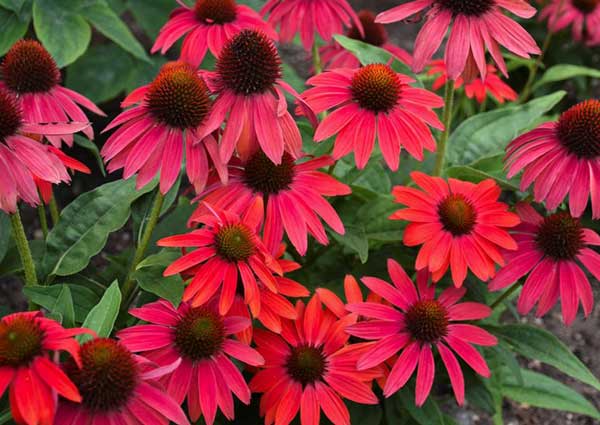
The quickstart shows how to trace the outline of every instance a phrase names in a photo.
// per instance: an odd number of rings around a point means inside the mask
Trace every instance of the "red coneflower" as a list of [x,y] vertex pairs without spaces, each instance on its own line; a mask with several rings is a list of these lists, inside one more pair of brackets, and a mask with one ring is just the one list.
[[[335,178],[317,170],[334,164],[334,160],[327,156],[316,158],[303,162],[297,162],[289,153],[284,153],[280,164],[276,166],[260,149],[244,162],[230,162],[228,184],[224,185],[215,179],[215,183],[207,187],[205,191],[199,194],[198,199],[214,207],[243,215],[257,198],[261,198],[265,206],[264,241],[268,250],[273,253],[279,248],[284,232],[288,235],[289,239],[299,253],[305,255],[307,248],[307,235],[311,234],[320,243],[326,245],[329,241],[320,219],[325,221],[333,230],[341,234],[345,232],[344,226],[336,212],[323,196],[340,196],[350,194],[351,190],[348,186],[339,182]],[[190,224],[195,225],[199,216],[206,215],[207,210],[202,202],[190,218]]]
[[440,97],[426,90],[409,86],[413,80],[409,77],[395,72],[386,64],[372,64],[358,69],[339,69],[327,71],[308,80],[307,84],[315,86],[304,92],[303,96],[316,113],[336,109],[319,124],[315,134],[315,141],[319,142],[337,134],[333,154],[334,159],[338,159],[354,151],[357,167],[362,169],[366,166],[377,138],[385,161],[392,170],[398,170],[401,146],[405,148],[410,154],[419,160],[423,159],[423,148],[431,151],[435,151],[435,142],[428,125],[443,130],[443,125],[432,108],[443,106],[444,102]]
[[42,135],[50,135],[59,136],[76,133],[88,127],[90,123],[35,123],[25,120],[19,103],[12,93],[0,87],[0,169],[0,209],[8,213],[14,213],[17,208],[17,201],[22,200],[31,205],[38,205],[40,201],[35,181],[47,182],[49,184],[57,184],[61,182],[70,182],[70,177],[64,165],[70,166],[71,159],[52,146],[44,145],[34,138],[41,140]]
[[[132,92],[122,103],[123,107],[135,105],[115,118],[103,132],[119,127],[108,139],[101,151],[103,158],[109,163],[108,168],[110,173],[123,167],[125,180],[138,172],[137,187],[143,187],[160,172],[160,191],[164,194],[172,187],[180,172],[183,155],[185,148],[186,169],[189,180],[198,188],[203,188],[208,171],[208,157],[218,170],[226,172],[226,168],[221,163],[217,142],[211,133],[217,128],[209,128],[208,124],[214,111],[207,86],[204,81],[190,65],[182,62],[171,62],[164,65],[153,82]],[[225,181],[227,175],[221,175]]]
[[277,282],[272,273],[282,274],[281,268],[268,251],[257,234],[257,230],[262,223],[263,217],[263,204],[261,198],[257,198],[253,204],[242,217],[228,211],[215,211],[212,207],[210,213],[196,220],[205,227],[186,234],[164,238],[157,242],[160,247],[197,247],[194,251],[185,255],[174,262],[165,270],[164,275],[168,276],[180,273],[194,276],[190,284],[186,287],[183,297],[184,301],[191,301],[194,307],[202,305],[210,300],[221,286],[219,308],[220,314],[226,314],[232,306],[238,285],[238,273],[243,285],[245,300],[255,316],[260,312],[261,301],[259,285],[264,285],[274,293],[278,293]]
[[572,37],[579,42],[583,41],[590,46],[600,45],[600,1],[596,0],[553,0],[541,11],[540,19],[548,19],[548,27],[551,32],[558,32],[572,25]]
[[363,31],[362,26],[358,17],[346,0],[269,0],[263,7],[260,13],[264,16],[269,14],[268,21],[274,27],[279,26],[279,33],[281,42],[286,43],[292,42],[294,38],[298,33],[306,51],[310,51],[313,46],[316,32],[326,42],[331,42],[333,35],[343,33],[344,27],[355,26],[362,35]]
[[432,273],[434,282],[439,281],[450,266],[453,283],[459,288],[463,283],[469,269],[481,280],[486,281],[495,275],[495,264],[505,265],[499,249],[515,250],[518,246],[506,229],[516,226],[520,221],[517,215],[508,211],[508,205],[497,201],[502,189],[491,179],[475,184],[454,179],[445,180],[438,177],[431,177],[419,172],[413,172],[410,177],[422,190],[409,187],[396,186],[393,191],[395,201],[408,207],[394,213],[390,218],[394,220],[406,220],[410,222],[406,227],[403,239],[406,246],[422,245],[416,260],[416,270],[428,269]]
[[135,356],[119,342],[106,338],[98,338],[81,345],[80,353],[81,359],[80,365],[69,359],[63,366],[65,372],[78,388],[82,398],[80,405],[61,398],[54,425],[136,424],[167,424],[172,422],[178,425],[190,425],[182,409],[164,390],[156,381],[161,377],[172,372],[180,364],[177,362],[160,368],[143,357]]
[[465,1],[443,0],[417,0],[407,2],[378,15],[375,22],[384,23],[397,22],[429,8],[425,15],[426,21],[416,39],[412,66],[415,72],[421,72],[439,48],[449,29],[452,25],[445,52],[444,59],[448,67],[448,73],[451,80],[456,80],[467,67],[470,75],[475,75],[477,70],[485,78],[487,68],[485,54],[489,52],[503,74],[507,77],[507,68],[499,48],[499,44],[520,57],[529,58],[531,54],[540,54],[541,52],[535,41],[524,28],[505,15],[501,9],[505,9],[522,18],[530,18],[536,13],[536,9],[523,0],[485,0]]
[[[60,85],[61,74],[53,58],[39,42],[32,40],[19,40],[13,45],[4,58],[0,67],[0,87],[10,91],[18,100],[24,121],[34,123],[63,123],[71,121],[85,123],[89,121],[85,114],[81,109],[80,105],[98,115],[105,116],[103,112],[90,100],[76,92]],[[70,147],[73,143],[73,135],[69,133],[60,135],[51,132],[42,134],[56,147],[60,147],[62,140]],[[88,138],[93,139],[94,134],[91,126],[81,129]]]
[[[463,78],[459,77],[455,82],[455,89],[458,89],[464,85],[465,95],[471,99],[475,98],[480,105],[486,101],[488,94],[496,100],[500,105],[507,101],[514,101],[518,99],[518,94],[506,83],[497,75],[497,69],[492,65],[488,63],[485,77],[480,76],[465,84]],[[429,71],[426,73],[429,75],[437,76],[432,86],[433,90],[438,90],[446,85],[448,77],[446,66],[443,60],[435,60],[431,62]]]
[[[288,112],[284,91],[289,93],[300,101],[298,93],[282,79],[281,61],[273,41],[260,31],[244,30],[232,38],[221,51],[217,61],[215,72],[205,72],[207,82],[210,88],[217,96],[214,106],[214,113],[210,120],[210,128],[217,129],[226,120],[225,128],[221,142],[221,160],[228,162],[236,148],[241,157],[245,158],[260,148],[275,164],[280,164],[285,149],[294,156],[298,156],[302,146],[302,139],[296,123]],[[307,105],[301,105],[305,116],[315,124],[316,118]]]
[[[402,62],[409,65],[412,61],[411,55],[405,50],[393,44],[388,41],[388,35],[383,24],[375,23],[375,14],[369,10],[361,10],[358,14],[364,33],[353,24],[350,29],[345,33],[347,37],[364,42],[377,47],[381,47],[393,55]],[[327,69],[346,68],[357,68],[362,65],[357,58],[350,52],[342,47],[337,42],[333,41],[332,42],[320,48],[321,60]]]
[[299,413],[301,425],[316,425],[320,423],[320,410],[335,425],[350,424],[350,418],[348,410],[341,398],[364,404],[377,404],[377,398],[370,388],[370,381],[377,376],[371,371],[356,371],[356,361],[364,351],[364,344],[346,345],[349,336],[344,329],[355,320],[356,315],[350,315],[338,320],[329,310],[323,310],[318,296],[314,296],[306,307],[300,300],[296,306],[298,320],[294,322],[286,320],[281,335],[261,330],[255,330],[255,341],[259,352],[265,359],[265,369],[257,373],[250,382],[250,387],[253,392],[263,393],[260,403],[260,414],[265,417],[265,423],[289,424]]
[[415,401],[417,406],[422,406],[429,396],[435,376],[433,348],[436,348],[448,373],[457,403],[461,406],[464,402],[464,377],[455,353],[480,375],[490,377],[489,369],[481,354],[471,345],[492,346],[497,344],[497,339],[486,331],[474,325],[460,322],[484,319],[493,312],[487,305],[473,302],[457,303],[465,295],[466,289],[450,287],[435,298],[435,285],[428,286],[428,272],[418,272],[416,287],[399,264],[392,260],[388,260],[388,271],[394,286],[378,278],[365,277],[361,280],[371,290],[385,299],[391,306],[370,302],[347,305],[348,310],[371,319],[350,326],[345,330],[353,336],[376,341],[358,360],[357,370],[365,370],[384,362],[397,353],[401,352],[394,364],[384,387],[384,396],[389,397],[403,387],[417,369]]
[[534,182],[534,199],[538,202],[545,201],[547,209],[554,210],[569,194],[569,205],[571,214],[579,218],[583,213],[590,197],[594,219],[600,218],[600,100],[591,99],[575,105],[562,114],[557,122],[548,122],[512,141],[508,146],[505,160],[509,179],[525,169],[521,181],[521,190],[525,190]]
[[201,64],[208,50],[216,57],[220,56],[221,49],[234,35],[245,29],[258,29],[266,33],[271,38],[277,41],[278,35],[268,24],[264,22],[259,14],[246,5],[237,4],[235,0],[197,0],[192,8],[180,0],[176,1],[182,6],[172,12],[167,23],[163,26],[152,48],[151,53],[159,51],[164,54],[182,37],[187,34],[183,42],[180,59],[196,67]]
[[251,327],[251,320],[237,316],[220,316],[214,302],[195,308],[184,302],[176,309],[167,301],[161,300],[129,311],[131,315],[149,323],[128,328],[120,331],[118,335],[123,345],[133,352],[141,352],[148,359],[160,365],[166,366],[180,360],[178,367],[162,377],[161,380],[169,395],[180,405],[187,399],[189,415],[193,422],[197,422],[202,415],[208,425],[213,425],[218,406],[229,421],[234,419],[234,409],[232,391],[244,404],[249,404],[251,393],[241,373],[228,356],[253,366],[263,365],[264,359],[255,350],[230,337],[234,334]]
[[507,263],[490,283],[489,290],[498,291],[512,284],[522,277],[528,274],[517,304],[519,313],[528,314],[537,302],[536,317],[544,316],[561,298],[563,321],[568,325],[574,321],[580,300],[586,318],[593,309],[593,295],[591,286],[580,264],[584,266],[596,279],[600,279],[600,255],[589,247],[600,245],[600,237],[593,230],[583,227],[578,219],[574,218],[566,212],[559,212],[543,217],[528,204],[522,203],[516,206],[523,223],[513,229],[513,235],[518,243],[518,250],[504,253]]
[[56,393],[74,402],[81,402],[81,396],[75,385],[51,359],[51,354],[63,351],[73,356],[75,362],[79,362],[79,345],[73,336],[87,332],[82,329],[65,329],[56,321],[45,318],[39,311],[10,314],[0,319],[0,398],[9,387],[9,399],[12,416],[17,423],[31,425],[52,424],[55,416],[56,408]]

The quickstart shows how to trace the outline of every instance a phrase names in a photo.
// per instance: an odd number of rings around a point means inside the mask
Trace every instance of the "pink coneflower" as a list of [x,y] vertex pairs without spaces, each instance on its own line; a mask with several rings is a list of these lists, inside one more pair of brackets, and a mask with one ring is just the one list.
[[232,391],[244,404],[249,404],[251,393],[240,371],[230,360],[229,356],[253,366],[263,365],[264,359],[255,350],[230,337],[234,334],[251,327],[251,320],[237,316],[220,316],[214,302],[195,308],[184,302],[176,309],[167,301],[161,300],[130,311],[130,314],[149,323],[128,328],[120,331],[118,335],[123,345],[133,352],[141,352],[147,358],[162,366],[166,366],[179,360],[179,366],[162,377],[161,381],[175,402],[182,404],[187,398],[188,410],[192,422],[197,422],[202,415],[208,425],[213,425],[218,406],[228,420],[234,420],[234,409]]
[[269,0],[263,7],[260,13],[264,16],[269,14],[268,21],[274,27],[279,27],[280,42],[289,43],[299,34],[305,50],[311,51],[317,32],[325,42],[330,42],[334,34],[340,34],[344,32],[344,27],[355,26],[362,35],[363,29],[358,17],[346,0]]
[[[19,40],[13,45],[4,58],[0,67],[0,88],[8,89],[18,100],[21,108],[24,121],[34,123],[61,123],[71,121],[85,123],[89,121],[85,114],[80,107],[81,106],[99,115],[105,115],[94,103],[80,94],[60,85],[60,72],[53,58],[39,42],[32,40]],[[46,134],[42,133],[55,147],[60,147],[61,140],[71,147],[73,143],[73,135],[70,133],[59,135],[51,132]],[[92,127],[88,126],[82,130],[89,139],[93,139],[94,134]]]
[[444,59],[448,67],[448,73],[451,80],[456,80],[467,67],[470,75],[476,75],[477,70],[483,78],[487,69],[485,54],[487,49],[504,75],[508,75],[505,62],[500,51],[500,44],[516,55],[527,59],[532,54],[540,54],[541,52],[535,41],[524,28],[505,15],[501,9],[505,9],[522,18],[530,18],[535,15],[536,9],[523,0],[483,0],[465,1],[443,0],[418,0],[407,2],[378,15],[375,22],[384,23],[398,22],[429,8],[425,15],[426,21],[416,39],[412,66],[415,72],[421,72],[439,48],[449,29],[452,25],[445,52]]
[[578,219],[574,218],[566,212],[559,212],[543,217],[528,204],[521,203],[516,206],[523,223],[513,230],[514,237],[518,242],[518,250],[504,253],[507,263],[490,283],[489,290],[498,291],[512,284],[522,277],[528,275],[519,298],[517,307],[520,314],[528,314],[537,302],[536,317],[542,317],[561,299],[563,320],[569,326],[575,318],[580,300],[586,318],[593,309],[593,295],[591,287],[581,264],[597,279],[600,279],[600,255],[589,247],[600,245],[600,238],[593,230],[583,227]]
[[82,398],[80,405],[61,398],[54,425],[138,424],[167,424],[172,422],[178,425],[190,425],[182,409],[164,390],[156,381],[179,366],[177,362],[160,368],[143,357],[135,356],[119,342],[106,338],[97,338],[89,341],[81,346],[80,353],[81,361],[80,365],[69,359],[63,366],[65,372],[78,388]]
[[349,412],[341,398],[364,404],[377,404],[377,398],[370,388],[370,381],[377,376],[371,371],[360,372],[355,369],[356,361],[364,351],[364,344],[345,345],[349,337],[345,330],[346,326],[354,322],[356,315],[349,315],[339,320],[329,310],[323,310],[319,297],[314,296],[305,307],[303,303],[299,301],[296,306],[298,319],[294,322],[286,320],[281,335],[261,330],[255,330],[255,340],[258,350],[265,359],[265,369],[257,373],[249,384],[253,392],[263,393],[260,403],[260,414],[265,417],[265,423],[289,424],[299,413],[301,425],[314,425],[320,423],[320,410],[335,425],[350,424]]
[[51,135],[58,136],[75,133],[88,127],[90,123],[33,123],[25,120],[19,103],[12,93],[0,87],[0,170],[0,209],[8,213],[14,213],[17,208],[17,201],[22,200],[31,205],[38,205],[40,201],[36,186],[36,180],[54,184],[62,182],[70,182],[70,177],[64,164],[66,155],[58,153],[57,149],[41,143],[33,138],[41,139],[41,135]]
[[164,195],[172,186],[179,175],[185,148],[186,169],[189,180],[198,188],[203,188],[209,166],[208,157],[219,171],[226,171],[220,160],[217,142],[211,133],[217,128],[208,126],[214,111],[207,86],[204,81],[190,65],[182,62],[171,62],[164,65],[153,82],[134,91],[121,103],[124,107],[135,105],[115,118],[103,132],[119,127],[108,139],[101,152],[110,172],[123,168],[125,180],[138,172],[137,187],[143,187],[160,172],[160,190]]
[[68,353],[79,363],[79,345],[73,336],[86,332],[81,329],[65,329],[57,322],[43,317],[41,312],[27,312],[7,315],[0,320],[0,398],[9,387],[9,399],[12,416],[17,423],[31,425],[52,424],[56,410],[56,393],[75,402],[81,402],[81,395],[73,383],[52,360],[52,352],[57,353],[63,351]]
[[548,19],[548,27],[551,32],[558,32],[572,25],[572,35],[575,40],[580,42],[582,41],[591,46],[600,44],[600,2],[597,0],[552,0],[541,12],[541,19]]
[[264,206],[261,198],[256,198],[255,202],[242,217],[228,211],[215,211],[212,207],[210,213],[196,220],[205,227],[186,234],[164,238],[157,242],[159,246],[170,247],[198,248],[173,262],[165,271],[163,275],[168,276],[179,273],[190,274],[194,276],[190,283],[185,289],[183,297],[184,301],[191,301],[194,307],[202,305],[210,300],[220,288],[219,313],[226,314],[232,306],[240,277],[244,291],[245,300],[255,315],[260,311],[261,302],[259,285],[264,285],[274,293],[278,293],[277,282],[272,273],[282,274],[281,268],[266,248],[257,234],[257,230],[262,223]]
[[[374,46],[382,48],[389,52],[402,62],[409,65],[412,61],[411,55],[405,50],[389,42],[387,32],[382,24],[375,23],[375,17],[374,13],[368,10],[361,10],[358,14],[364,33],[362,32],[353,24],[350,29],[346,32],[346,36],[352,39],[359,40]],[[360,61],[351,53],[342,47],[337,42],[333,41],[332,42],[320,48],[321,60],[327,69],[346,68],[357,68],[361,66]]]
[[548,122],[512,141],[508,146],[505,160],[509,179],[525,169],[521,181],[521,190],[525,190],[534,182],[534,199],[538,202],[545,201],[547,209],[554,210],[569,194],[569,205],[571,214],[575,217],[580,217],[583,213],[590,197],[594,219],[600,218],[600,101],[592,99],[580,103],[572,107],[562,114],[557,122]]
[[378,278],[366,277],[361,280],[369,289],[383,297],[391,306],[375,303],[348,304],[348,310],[372,319],[349,326],[346,331],[353,336],[378,341],[360,357],[357,364],[357,370],[365,370],[384,362],[396,353],[400,353],[387,379],[384,389],[384,396],[389,397],[403,387],[417,369],[415,400],[417,406],[423,405],[430,393],[435,375],[435,366],[432,348],[436,348],[448,373],[457,403],[461,406],[464,402],[464,377],[455,353],[481,376],[490,377],[490,371],[484,359],[472,345],[492,346],[497,344],[497,339],[486,331],[474,325],[460,322],[479,320],[488,317],[492,311],[488,306],[473,302],[457,303],[466,293],[466,288],[447,288],[435,299],[435,285],[428,286],[428,272],[418,272],[416,288],[400,265],[393,260],[388,260],[388,270],[394,286]]
[[359,285],[355,278],[351,275],[346,275],[344,279],[344,290],[345,302],[336,294],[328,288],[318,288],[314,291],[319,297],[322,302],[336,317],[341,318],[351,313],[346,310],[346,304],[353,304],[365,301],[370,302],[377,302],[382,301],[380,297],[370,291],[366,300],[363,299],[363,295]]
[[[264,241],[269,252],[275,252],[279,247],[285,232],[297,251],[303,256],[307,251],[307,234],[311,235],[321,244],[328,245],[328,238],[321,222],[321,218],[336,232],[344,235],[345,229],[337,213],[323,196],[340,196],[350,194],[351,190],[348,186],[339,182],[334,178],[318,170],[336,163],[331,157],[325,156],[298,163],[289,153],[284,153],[280,165],[274,163],[260,149],[244,162],[232,162],[229,169],[229,183],[224,185],[214,178],[215,183],[207,187],[205,191],[199,194],[198,199],[219,209],[227,210],[243,215],[257,198],[261,198],[265,206]],[[207,209],[202,201],[190,219],[191,225],[195,225],[199,216],[206,215]]]
[[[475,98],[479,104],[484,103],[489,95],[495,99],[500,105],[507,101],[514,101],[518,99],[518,94],[506,83],[497,75],[497,69],[492,65],[488,63],[486,77],[481,76],[464,85],[464,80],[461,76],[455,82],[455,90],[463,86],[466,96],[471,99]],[[446,66],[443,60],[433,60],[427,75],[437,76],[432,86],[433,90],[438,90],[446,85],[448,77]]]
[[336,109],[319,124],[315,134],[315,141],[319,142],[337,134],[332,157],[338,159],[354,151],[357,167],[361,169],[366,166],[377,138],[385,161],[392,170],[398,170],[401,146],[405,148],[410,154],[419,160],[423,159],[423,148],[435,152],[435,142],[428,125],[443,130],[443,125],[432,108],[443,106],[444,102],[440,97],[426,90],[412,87],[408,84],[414,81],[410,77],[394,72],[388,65],[372,64],[359,69],[339,69],[328,71],[313,77],[306,82],[314,87],[304,92],[303,96],[316,113]]
[[410,187],[396,186],[393,191],[395,201],[408,207],[392,214],[391,219],[409,221],[404,233],[404,243],[408,246],[422,245],[416,260],[416,270],[428,269],[432,273],[434,282],[439,281],[450,266],[453,281],[456,287],[462,286],[469,268],[480,280],[486,281],[495,275],[495,262],[503,267],[504,261],[498,249],[516,250],[518,246],[506,229],[516,226],[520,221],[517,215],[508,211],[508,205],[497,201],[501,193],[500,187],[491,179],[475,184],[454,179],[445,180],[418,172],[413,172],[410,177],[422,190]]
[[[298,156],[302,146],[302,139],[296,123],[288,112],[284,91],[288,92],[300,101],[298,93],[282,79],[281,61],[274,43],[263,33],[259,31],[244,30],[235,36],[226,44],[217,60],[216,72],[205,72],[207,82],[210,88],[217,96],[214,106],[214,113],[210,120],[211,128],[219,128],[226,119],[226,123],[220,147],[221,158],[224,162],[228,162],[236,148],[241,157],[245,158],[256,151],[259,146],[274,163],[280,164],[285,149],[293,155]],[[307,106],[302,105],[305,116],[315,124],[317,119]]]
[[176,0],[182,6],[172,12],[168,21],[162,28],[152,48],[152,53],[159,51],[164,54],[182,37],[186,34],[181,51],[181,59],[197,68],[201,64],[208,50],[216,57],[220,56],[221,50],[228,40],[244,29],[258,29],[264,32],[273,40],[277,40],[277,34],[270,25],[264,22],[259,14],[246,5],[237,4],[235,0],[197,0],[192,8],[180,0]]

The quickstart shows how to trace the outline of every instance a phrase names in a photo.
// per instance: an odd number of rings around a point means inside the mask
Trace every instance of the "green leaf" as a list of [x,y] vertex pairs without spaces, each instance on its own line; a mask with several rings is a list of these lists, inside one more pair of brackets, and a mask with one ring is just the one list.
[[21,20],[18,15],[9,10],[0,8],[0,34],[3,34],[0,38],[0,56],[5,54],[10,49],[14,43],[25,35],[29,26],[30,20]]
[[92,3],[79,8],[79,12],[101,33],[121,47],[121,48],[130,53],[137,58],[149,63],[149,57],[144,49],[125,24],[103,0],[97,0]]
[[[68,290],[73,299],[73,317],[75,322],[82,323],[85,319],[89,311],[98,303],[99,297],[91,290],[85,286],[72,284],[55,284],[50,286],[40,286],[24,287],[23,290],[26,296],[36,304],[52,311],[60,298],[62,293]],[[63,317],[65,316],[63,311]]]
[[0,210],[0,262],[1,264],[8,250],[11,238],[11,225],[9,215]]
[[526,357],[540,361],[556,368],[568,375],[600,390],[600,382],[584,364],[555,336],[546,330],[528,325],[522,324],[510,324],[505,326],[492,327],[490,330],[499,337],[503,339],[518,353]]
[[[68,328],[73,327],[75,322],[75,313],[73,299],[69,286],[65,285],[55,285],[48,287],[35,286],[33,287],[24,287],[23,290],[25,295],[35,303],[45,308],[51,313],[59,316],[62,318],[61,323]],[[53,295],[48,295],[50,287],[52,289]]]
[[99,150],[96,144],[92,141],[87,138],[81,135],[77,134],[74,137],[75,144],[89,151],[93,155],[96,160],[97,164],[102,176],[106,177],[106,172],[103,161],[100,154]]
[[369,244],[363,225],[346,225],[345,228],[346,231],[344,235],[340,235],[333,231],[329,232],[338,242],[352,251],[357,253],[362,263],[365,264],[367,261],[369,253]]
[[[299,76],[297,72],[292,66],[285,62],[282,62],[282,69],[283,79],[287,82],[297,91],[301,93],[306,90],[305,81],[303,78]],[[286,95],[291,96],[287,92]]]
[[583,77],[600,78],[600,70],[577,65],[565,64],[561,64],[550,67],[544,74],[533,86],[533,90],[535,90],[542,86],[550,83],[572,79],[578,77]]
[[444,425],[444,421],[442,413],[438,405],[432,397],[429,397],[422,407],[416,407],[414,399],[414,392],[403,390],[398,393],[402,405],[409,413],[416,422],[421,425]]
[[[96,306],[92,308],[83,323],[82,327],[95,331],[99,337],[109,337],[113,329],[116,319],[118,315],[121,301],[121,294],[118,282],[114,281],[106,291],[104,295]],[[90,335],[83,335],[79,337],[81,343],[91,339]]]
[[154,40],[157,36],[161,27],[166,23],[171,12],[177,5],[171,0],[153,0],[149,2],[146,0],[128,0],[128,4],[131,11],[137,22],[149,37]]
[[138,191],[135,186],[135,177],[125,181],[112,182],[101,186],[80,196],[63,210],[58,225],[52,229],[47,238],[47,250],[45,262],[50,268],[50,275],[66,276],[77,273],[85,268],[92,257],[100,252],[105,245],[110,233],[122,227],[126,222],[130,214],[130,206],[134,200],[153,189],[153,185],[149,185]]
[[360,424],[371,425],[375,425],[380,424],[383,414],[382,408],[378,405],[366,405],[354,403],[350,403],[349,407],[349,411],[351,419],[351,423]]
[[184,283],[182,279],[179,275],[164,277],[163,272],[167,266],[180,257],[180,253],[175,250],[163,250],[159,253],[148,257],[139,264],[133,276],[143,290],[158,296],[160,298],[165,299],[171,302],[173,306],[178,306],[182,298],[184,287]]
[[520,384],[513,378],[512,374],[506,375],[503,380],[503,392],[505,396],[517,402],[543,408],[572,412],[586,415],[596,419],[600,419],[600,412],[587,400],[581,395],[574,390],[559,382],[545,375],[524,369],[523,368],[522,373],[524,380],[524,384]]
[[4,8],[14,12],[17,14],[19,14],[23,6],[26,2],[26,0],[0,0],[0,6]]
[[35,0],[33,6],[33,18],[35,31],[38,38],[50,53],[61,68],[73,62],[85,52],[91,39],[91,28],[84,18],[80,15],[73,12],[73,5],[72,0]]
[[452,165],[467,165],[481,158],[503,153],[507,144],[532,125],[542,116],[553,108],[565,95],[564,90],[536,99],[524,105],[511,106],[480,114],[466,120],[453,132],[448,143],[448,162]]
[[510,181],[506,179],[503,163],[504,153],[481,159],[468,165],[450,167],[446,171],[447,176],[475,183],[488,179],[494,179],[503,190],[519,191],[518,181]]

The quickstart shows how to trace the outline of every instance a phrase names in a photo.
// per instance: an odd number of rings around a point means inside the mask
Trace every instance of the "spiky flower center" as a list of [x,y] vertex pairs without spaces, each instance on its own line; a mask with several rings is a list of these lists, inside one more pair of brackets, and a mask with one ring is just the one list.
[[231,39],[223,48],[216,64],[216,71],[227,88],[240,95],[249,95],[267,92],[281,76],[281,60],[274,44],[263,32],[251,30],[244,30]]
[[203,80],[190,65],[180,62],[173,62],[165,65],[150,86],[146,95],[147,104],[150,111],[157,120],[173,128],[186,129],[196,128],[202,124],[210,111],[211,105],[208,88]]
[[181,355],[190,359],[196,361],[208,358],[216,354],[220,351],[225,340],[225,330],[222,318],[215,312],[205,307],[192,308],[184,315],[176,326],[174,331],[175,339],[175,346]]
[[571,0],[574,7],[578,9],[580,11],[585,14],[589,14],[595,11],[595,10],[598,6],[600,4],[600,0]]
[[355,73],[351,83],[351,89],[353,98],[362,108],[377,113],[384,113],[389,111],[395,107],[399,101],[402,88],[401,82],[398,76],[389,66],[382,64],[371,64],[362,68]]
[[17,317],[10,321],[0,322],[0,367],[6,366],[15,367],[28,365],[34,358],[42,353],[42,344],[44,336],[44,332],[39,325],[34,319],[26,317]]
[[6,55],[0,68],[0,72],[5,83],[10,90],[21,94],[30,93],[47,92],[60,82],[60,72],[53,58],[48,52],[39,42],[32,40],[20,40],[13,45]]
[[8,137],[16,134],[21,126],[22,120],[22,113],[17,99],[5,89],[0,89],[0,142],[4,140]]
[[590,159],[600,157],[600,100],[590,99],[573,106],[562,114],[558,122],[557,130],[559,139],[562,145],[569,151],[578,157]]
[[236,19],[237,13],[236,11],[237,7],[235,0],[197,0],[194,9],[195,14],[198,19],[208,24],[223,24],[232,22]]
[[467,234],[471,232],[476,222],[477,214],[471,202],[461,194],[451,194],[438,205],[438,214],[444,229],[456,236]]
[[77,387],[82,395],[82,404],[90,411],[108,413],[119,409],[128,402],[134,391],[139,379],[139,372],[133,355],[122,345],[117,341],[106,338],[98,338],[90,341],[82,345],[80,353],[82,365],[81,370],[71,358],[64,364],[65,372]]
[[325,356],[321,348],[314,347],[307,345],[302,345],[294,347],[286,362],[287,371],[290,377],[305,386],[309,384],[322,379],[326,369],[327,361]]
[[452,16],[463,15],[473,17],[478,17],[483,15],[491,10],[495,4],[495,0],[437,0],[440,7],[449,11],[454,15]]
[[360,33],[355,24],[348,30],[347,35],[350,38],[362,41],[375,46],[383,46],[387,41],[387,33],[383,24],[375,23],[375,14],[368,10],[362,10],[357,14],[364,30],[364,38]]
[[293,183],[295,162],[292,156],[285,152],[279,165],[274,163],[260,150],[249,159],[245,165],[244,174],[243,178],[246,185],[254,191],[267,195],[270,194],[276,194],[283,190],[289,189],[290,184]]
[[248,259],[255,252],[255,244],[252,230],[242,223],[224,225],[220,228],[215,237],[216,249],[218,254],[224,259],[231,262],[244,261]]
[[570,216],[568,212],[558,212],[545,218],[539,228],[536,240],[538,246],[545,255],[557,261],[564,260],[573,260],[584,246],[584,239],[583,230],[579,220]]
[[449,319],[447,309],[440,303],[436,300],[421,300],[416,303],[406,312],[405,319],[406,326],[411,335],[414,340],[424,343],[432,343],[437,341],[447,335],[447,330]]

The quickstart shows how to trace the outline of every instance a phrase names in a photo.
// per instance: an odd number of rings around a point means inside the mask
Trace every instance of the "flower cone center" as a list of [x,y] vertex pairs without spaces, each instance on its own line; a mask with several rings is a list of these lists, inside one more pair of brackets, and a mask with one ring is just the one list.
[[235,0],[197,0],[195,6],[194,11],[198,19],[210,24],[223,24],[231,22],[235,20],[237,15],[236,10],[237,6]]
[[557,129],[560,142],[566,149],[575,155],[580,158],[594,159],[600,156],[600,100],[591,99],[580,103],[572,107],[563,113],[559,120]]
[[199,127],[204,121],[210,111],[211,105],[208,88],[202,79],[191,66],[180,62],[165,64],[156,78],[150,86],[146,96],[149,109],[156,119],[170,127],[182,129],[191,129]]
[[456,236],[470,233],[475,225],[477,216],[475,210],[470,201],[460,194],[452,194],[439,204],[438,209],[438,214],[444,229]]
[[244,181],[246,185],[254,191],[264,194],[276,194],[283,190],[289,189],[290,184],[293,182],[294,174],[294,159],[288,153],[284,153],[281,164],[276,165],[260,150],[249,159],[245,165],[244,174]]
[[448,320],[448,313],[446,309],[442,304],[435,300],[422,300],[414,304],[407,312],[405,316],[406,326],[414,340],[425,343],[430,343],[435,342],[447,335]]
[[383,46],[387,41],[387,33],[383,24],[379,24],[375,22],[375,14],[368,10],[362,10],[357,14],[364,30],[364,38],[360,33],[357,27],[354,25],[348,30],[347,35],[350,38],[362,41],[375,46]]
[[240,223],[237,224],[225,225],[217,232],[215,239],[217,253],[223,258],[228,261],[234,262],[247,260],[255,252],[255,245],[253,233],[248,227]]
[[363,108],[376,113],[381,112],[387,112],[395,107],[399,100],[402,88],[401,82],[397,75],[389,66],[381,64],[372,64],[364,67],[357,71],[352,80],[351,85],[351,89],[354,100]]
[[181,355],[195,361],[208,358],[220,351],[225,339],[225,330],[222,318],[218,314],[207,308],[202,307],[189,310],[183,317],[177,325],[175,329],[175,344]]
[[600,4],[600,0],[570,0],[572,1],[572,5],[580,11],[585,14],[589,14],[595,11],[596,7]]
[[495,3],[494,0],[437,0],[440,7],[449,11],[455,16],[462,15],[473,17],[479,17],[491,10]]
[[15,367],[28,365],[34,358],[42,353],[42,342],[44,337],[44,333],[35,320],[24,317],[18,317],[8,323],[0,322],[0,367],[7,366]]
[[71,358],[65,365],[65,372],[78,388],[82,396],[82,404],[91,411],[100,412],[109,412],[119,409],[127,403],[133,393],[138,381],[139,373],[133,355],[122,345],[116,341],[106,338],[99,338],[85,343],[81,348],[81,356],[82,366],[81,370]]
[[583,230],[578,219],[571,217],[567,212],[559,212],[545,218],[538,231],[536,241],[540,249],[548,256],[557,261],[574,259],[579,252],[584,246],[584,239]]
[[240,95],[250,95],[265,92],[271,88],[277,79],[281,77],[281,60],[273,42],[262,32],[250,30],[244,30],[229,41],[222,50],[216,65],[216,70],[227,88]]
[[47,92],[59,83],[60,79],[60,72],[53,58],[48,52],[39,42],[31,40],[21,40],[15,43],[6,55],[0,68],[0,73],[5,83],[10,90],[19,93],[30,93]]
[[11,93],[4,89],[0,89],[0,141],[4,140],[8,137],[16,134],[20,127],[22,122],[22,116],[20,107],[16,98]]
[[289,375],[295,380],[299,382],[304,386],[314,382],[323,378],[326,366],[326,359],[321,349],[305,345],[292,348],[292,352],[287,359],[286,365]]

